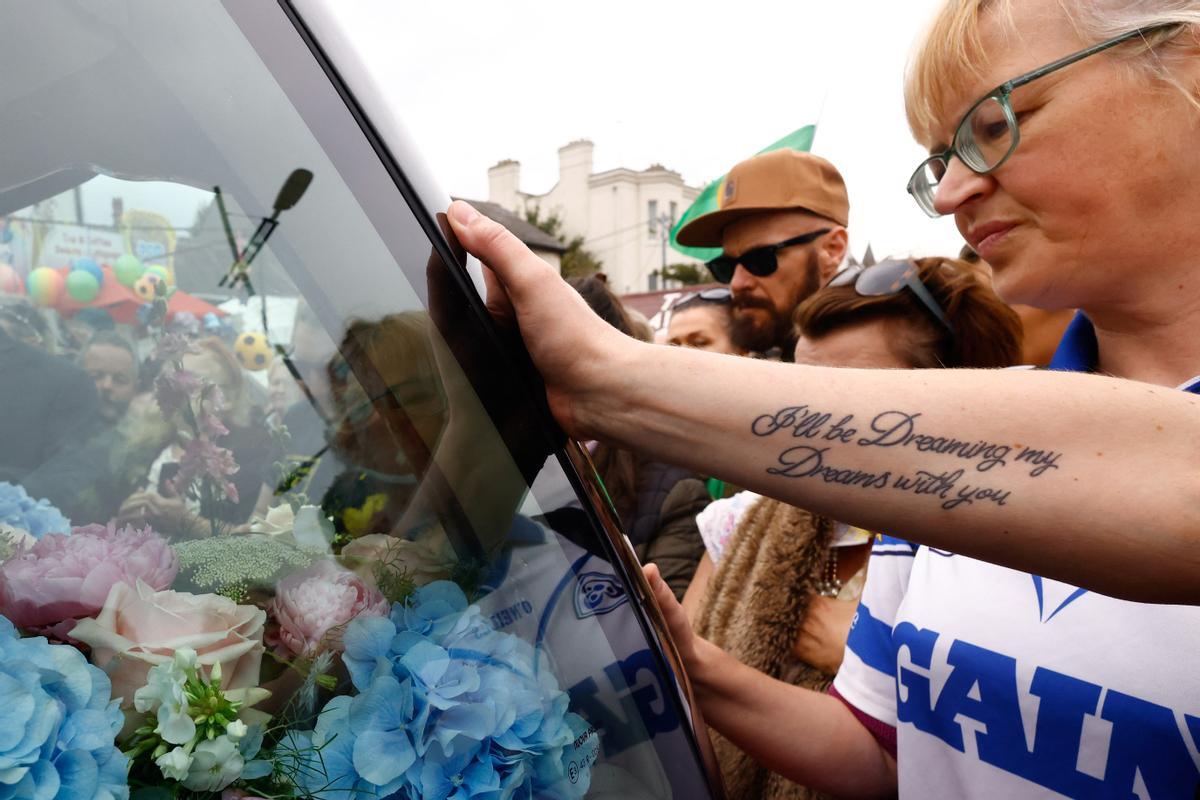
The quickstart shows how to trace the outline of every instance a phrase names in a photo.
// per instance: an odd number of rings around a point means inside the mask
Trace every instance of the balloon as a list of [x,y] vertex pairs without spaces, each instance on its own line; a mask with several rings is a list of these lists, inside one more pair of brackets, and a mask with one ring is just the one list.
[[66,286],[67,292],[72,299],[80,303],[89,303],[95,299],[99,293],[100,283],[90,271],[81,268],[72,270],[66,278]]
[[113,268],[117,280],[122,286],[132,287],[145,271],[145,267],[139,259],[131,254],[124,254],[116,259]]
[[82,257],[74,260],[72,266],[72,271],[85,271],[94,276],[99,284],[103,284],[104,275],[100,267],[94,259],[87,257]]
[[153,264],[145,266],[145,273],[159,276],[168,287],[174,284],[173,276],[168,268],[162,265]]
[[253,332],[239,334],[234,347],[236,360],[246,369],[252,371],[258,371],[268,368],[275,354],[263,333]]
[[42,266],[35,269],[30,273],[27,283],[29,294],[36,304],[43,307],[52,306],[57,302],[64,286],[64,279],[61,273],[54,269]]
[[7,294],[24,294],[24,287],[21,278],[14,268],[10,264],[0,263],[0,292]]

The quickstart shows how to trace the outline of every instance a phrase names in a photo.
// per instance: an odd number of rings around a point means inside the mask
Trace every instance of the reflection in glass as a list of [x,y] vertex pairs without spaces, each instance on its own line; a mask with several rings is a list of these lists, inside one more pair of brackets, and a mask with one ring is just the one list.
[[508,352],[481,323],[462,282],[431,250],[431,240],[293,26],[275,5],[196,2],[168,9],[147,0],[91,5],[55,0],[27,8],[21,24],[49,31],[36,48],[17,41],[1,52],[0,103],[0,494],[0,672],[52,665],[66,677],[56,684],[35,669],[22,672],[19,702],[36,716],[65,708],[62,726],[45,725],[26,752],[0,750],[17,796],[41,796],[56,779],[80,798],[161,798],[447,797],[454,792],[560,798],[706,796],[675,687],[626,589],[626,574],[570,483]]

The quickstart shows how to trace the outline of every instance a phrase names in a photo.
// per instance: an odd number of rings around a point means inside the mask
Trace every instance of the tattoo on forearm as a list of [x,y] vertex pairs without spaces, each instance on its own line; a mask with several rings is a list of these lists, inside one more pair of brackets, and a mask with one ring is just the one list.
[[[974,475],[1014,466],[1036,478],[1059,468],[1060,452],[1023,445],[961,439],[920,430],[920,413],[892,410],[879,413],[862,429],[854,414],[836,415],[803,405],[789,407],[754,419],[750,430],[758,437],[769,437],[782,432],[807,443],[790,445],[779,454],[777,465],[767,468],[769,474],[799,478],[816,478],[828,483],[878,490],[889,489],[936,497],[944,509],[949,510],[979,502],[990,502],[1004,507],[1012,492],[984,485]],[[886,471],[875,473],[836,467],[829,459],[830,450],[841,445],[905,449],[951,456],[967,463],[964,467],[938,472],[923,469],[901,474]]]

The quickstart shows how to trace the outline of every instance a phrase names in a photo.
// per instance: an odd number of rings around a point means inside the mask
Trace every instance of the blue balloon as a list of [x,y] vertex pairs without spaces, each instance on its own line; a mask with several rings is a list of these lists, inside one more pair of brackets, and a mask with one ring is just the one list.
[[74,260],[72,267],[73,270],[82,270],[91,273],[96,279],[98,283],[102,284],[104,279],[104,275],[102,270],[95,260],[89,257],[81,257]]

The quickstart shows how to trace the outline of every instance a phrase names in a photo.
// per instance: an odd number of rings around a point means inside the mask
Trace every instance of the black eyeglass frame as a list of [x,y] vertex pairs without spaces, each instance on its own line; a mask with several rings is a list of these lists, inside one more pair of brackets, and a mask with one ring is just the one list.
[[[931,164],[940,162],[944,173],[949,169],[950,158],[956,157],[974,173],[982,175],[990,173],[1004,164],[1020,144],[1019,124],[1011,104],[1011,94],[1018,88],[1047,75],[1130,40],[1168,27],[1181,26],[1180,22],[1168,22],[1138,28],[1063,57],[1039,68],[1002,83],[978,99],[963,116],[955,130],[951,145],[942,152],[933,154],[921,162],[911,176],[906,187],[908,192],[927,215],[935,219],[943,215],[932,206],[938,184],[924,187],[928,190],[924,192],[918,185],[923,182],[923,175]],[[996,101],[1002,108],[1012,139],[1007,152],[993,165],[972,163],[970,158],[964,155],[961,143],[970,129],[969,123],[973,114],[983,105],[992,100]]]
[[[895,295],[907,288],[930,314],[954,337],[955,331],[943,309],[920,278],[918,265],[910,260],[886,260],[867,267],[854,265],[838,273],[826,284],[826,288],[847,286],[853,284],[855,291],[861,296],[867,297]],[[883,284],[884,290],[880,291],[880,285],[863,284],[871,279],[878,280],[884,268],[899,269],[897,275],[891,277]]]
[[832,228],[823,228],[800,235],[779,243],[754,248],[736,257],[725,255],[717,256],[705,264],[716,281],[725,284],[730,283],[739,264],[756,277],[768,277],[778,269],[778,252],[784,249],[810,243],[834,230]]

